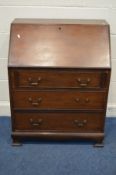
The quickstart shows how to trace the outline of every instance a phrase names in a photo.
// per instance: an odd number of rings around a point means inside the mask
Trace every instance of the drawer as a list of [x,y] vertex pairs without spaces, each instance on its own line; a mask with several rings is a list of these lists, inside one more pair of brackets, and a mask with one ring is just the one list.
[[102,113],[62,113],[56,113],[52,112],[48,113],[24,113],[20,112],[22,113],[15,113],[14,116],[14,130],[29,131],[39,131],[48,130],[49,132],[53,130],[61,131],[80,132],[99,132],[103,130],[103,124],[104,118]]
[[40,70],[34,69],[36,70],[17,70],[13,72],[14,83],[14,87],[17,88],[28,89],[55,88],[105,88],[107,85],[107,81],[108,75],[107,77],[107,72],[93,71],[73,71],[69,69],[68,71],[50,69],[51,70]]
[[13,102],[14,108],[25,109],[78,109],[76,110],[80,109],[84,110],[85,108],[87,110],[92,109],[90,110],[97,109],[104,109],[105,105],[105,98],[106,94],[105,92],[93,91],[95,92],[83,91],[79,92],[75,90],[63,90],[55,91],[51,90],[53,91],[14,91],[13,94]]

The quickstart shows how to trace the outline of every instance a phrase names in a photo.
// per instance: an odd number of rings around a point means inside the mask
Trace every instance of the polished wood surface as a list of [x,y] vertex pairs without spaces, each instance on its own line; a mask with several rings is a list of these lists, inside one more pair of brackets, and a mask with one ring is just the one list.
[[79,139],[85,139],[94,140],[102,146],[102,142],[104,137],[104,130],[106,110],[111,71],[110,58],[109,26],[104,20],[60,20],[16,19],[11,26],[11,30],[9,52],[8,72],[9,76],[9,82],[10,100],[12,120],[12,134],[13,144],[16,145],[24,139],[52,139],[56,140]]
[[[92,67],[90,68],[99,67],[110,67],[110,63],[109,56],[110,55],[109,48],[109,27],[107,23],[102,23],[98,25],[93,24],[93,26],[89,20],[88,24],[79,23],[77,19],[77,24],[49,24],[43,24],[41,21],[34,24],[28,21],[28,23],[17,23],[13,23],[11,29],[11,35],[9,53],[9,66],[13,66],[13,67],[17,66],[21,67],[26,66],[26,67],[30,66],[41,67],[76,67],[83,68]],[[98,60],[99,57],[99,62]]]
[[51,90],[53,91],[20,91],[15,91],[13,95],[14,108],[23,109],[44,109],[77,109],[75,110],[82,109],[80,110],[87,109],[87,110],[94,109],[104,109],[104,104],[106,93],[104,92],[92,91],[94,92],[88,92],[84,91],[80,92],[73,90],[68,90],[70,91],[64,90],[57,91]]
[[[42,70],[36,69],[19,69],[21,70],[16,70],[12,72],[12,78],[15,84],[14,83],[14,88],[21,89],[42,89],[51,88],[49,89],[56,88],[85,88],[95,88],[93,89],[100,88],[107,88],[108,71],[96,70],[63,70],[60,69],[60,71],[55,69],[56,70],[50,69],[52,70],[46,69]],[[105,84],[102,83],[105,82]]]
[[34,131],[32,132],[41,131],[49,131],[47,132],[54,131],[59,131],[82,132],[80,133],[87,132],[98,132],[103,131],[103,120],[101,122],[101,118],[103,119],[103,113],[77,113],[75,112],[71,113],[67,112],[63,113],[61,112],[57,113],[51,112],[47,113],[43,112],[45,113],[22,113],[24,114],[19,113],[15,113],[15,121],[14,119],[15,125],[15,130],[18,131]]

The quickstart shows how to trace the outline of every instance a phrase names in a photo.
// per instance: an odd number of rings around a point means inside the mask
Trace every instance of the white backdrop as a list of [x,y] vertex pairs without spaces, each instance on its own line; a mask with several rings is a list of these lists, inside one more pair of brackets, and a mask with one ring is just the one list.
[[105,19],[109,22],[111,29],[111,40],[112,62],[112,76],[111,80],[109,97],[108,101],[108,105],[107,116],[116,116],[116,0],[22,0],[18,1],[12,0],[0,0],[0,116],[4,115],[10,115],[9,102],[8,82],[7,69],[8,46],[9,41],[10,25],[14,18],[67,18],[94,19]]

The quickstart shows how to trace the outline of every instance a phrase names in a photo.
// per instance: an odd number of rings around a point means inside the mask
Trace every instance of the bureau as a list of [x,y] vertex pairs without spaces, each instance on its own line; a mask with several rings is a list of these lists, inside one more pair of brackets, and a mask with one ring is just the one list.
[[109,88],[111,67],[110,60],[110,49],[109,26],[105,20],[72,20],[22,19],[16,19],[11,23],[11,28],[9,48],[9,57],[8,66],[9,82],[10,102],[11,108],[12,134],[13,145],[18,145],[26,139],[71,140],[90,140],[95,142],[95,146],[103,146],[104,130],[108,93]]

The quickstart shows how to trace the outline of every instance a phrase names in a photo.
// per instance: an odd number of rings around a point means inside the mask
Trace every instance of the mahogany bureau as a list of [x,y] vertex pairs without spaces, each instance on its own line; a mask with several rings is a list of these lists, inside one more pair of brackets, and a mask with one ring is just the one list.
[[74,139],[81,140],[90,140],[95,141],[96,146],[103,146],[102,142],[104,137],[104,130],[107,102],[108,92],[110,80],[111,65],[110,62],[110,49],[109,26],[104,20],[64,20],[30,19],[15,19],[11,25],[8,68],[11,111],[12,125],[12,133],[13,145],[18,145],[25,139],[74,140]]

